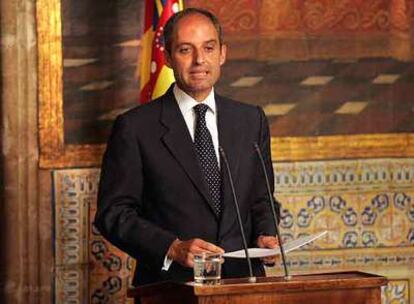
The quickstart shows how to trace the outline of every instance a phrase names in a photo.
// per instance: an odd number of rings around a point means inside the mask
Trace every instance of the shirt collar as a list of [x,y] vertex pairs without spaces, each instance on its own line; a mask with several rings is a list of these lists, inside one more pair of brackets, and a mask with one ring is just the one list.
[[209,94],[206,98],[206,99],[200,102],[197,101],[182,90],[175,84],[173,88],[173,91],[175,98],[182,113],[185,114],[189,111],[193,111],[193,107],[201,103],[208,105],[210,112],[211,110],[214,115],[216,112],[216,105],[214,95],[214,88],[212,88]]

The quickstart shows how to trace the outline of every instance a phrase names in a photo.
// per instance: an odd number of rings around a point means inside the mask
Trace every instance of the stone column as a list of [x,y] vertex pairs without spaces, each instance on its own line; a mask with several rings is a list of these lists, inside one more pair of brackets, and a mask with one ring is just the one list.
[[[2,196],[0,210],[0,228],[1,242],[0,247],[1,303],[47,303],[51,300],[41,301],[42,286],[40,269],[42,265],[40,250],[43,249],[40,236],[42,218],[39,217],[39,180],[38,157],[37,118],[37,52],[36,41],[35,0],[0,0],[1,29],[1,51],[0,55],[1,87],[1,166]],[[47,285],[46,290],[51,288]]]

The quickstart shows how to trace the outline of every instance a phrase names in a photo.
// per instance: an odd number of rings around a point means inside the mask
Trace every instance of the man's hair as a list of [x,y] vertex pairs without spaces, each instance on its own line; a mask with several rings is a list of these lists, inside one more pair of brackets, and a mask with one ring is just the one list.
[[164,45],[167,52],[171,55],[171,51],[173,36],[177,26],[178,22],[182,19],[187,16],[194,15],[198,14],[207,17],[211,21],[217,32],[219,39],[220,47],[223,43],[223,33],[221,25],[218,19],[214,14],[207,10],[199,8],[187,8],[171,16],[167,22],[164,28]]

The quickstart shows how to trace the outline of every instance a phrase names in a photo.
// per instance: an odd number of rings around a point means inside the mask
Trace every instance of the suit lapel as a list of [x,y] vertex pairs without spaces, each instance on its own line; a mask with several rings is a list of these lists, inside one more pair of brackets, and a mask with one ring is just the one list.
[[[243,153],[242,141],[243,134],[240,122],[237,118],[237,114],[230,103],[229,103],[222,97],[216,95],[215,97],[217,106],[218,116],[218,123],[219,143],[226,155],[229,165],[235,187],[237,187],[237,183],[239,167],[240,153]],[[220,224],[219,238],[228,231],[237,224],[236,219],[233,199],[228,176],[223,159],[221,160],[222,182],[222,195],[223,211]]]
[[203,197],[210,206],[214,215],[214,211],[208,188],[201,171],[191,137],[186,124],[176,101],[171,87],[161,100],[162,104],[162,110],[160,120],[162,124],[166,127],[166,131],[162,138],[163,142],[167,148],[184,170]]
[[[242,153],[242,149],[241,144],[244,141],[240,139],[243,137],[242,129],[236,115],[235,111],[232,110],[232,106],[222,97],[218,95],[215,95],[216,101],[218,114],[218,122],[219,144],[223,149],[226,155],[233,178],[235,181],[237,178],[239,163],[240,153]],[[223,164],[221,165],[222,169],[224,169]]]

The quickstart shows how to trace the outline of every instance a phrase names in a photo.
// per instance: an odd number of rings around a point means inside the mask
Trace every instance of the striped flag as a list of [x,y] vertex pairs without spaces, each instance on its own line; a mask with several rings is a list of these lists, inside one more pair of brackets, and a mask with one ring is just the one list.
[[165,61],[163,53],[164,49],[162,43],[163,28],[170,16],[183,9],[183,4],[182,0],[145,0],[145,21],[144,34],[142,40],[142,44],[140,74],[140,103],[146,103],[164,94],[174,80],[173,71],[165,65]]

